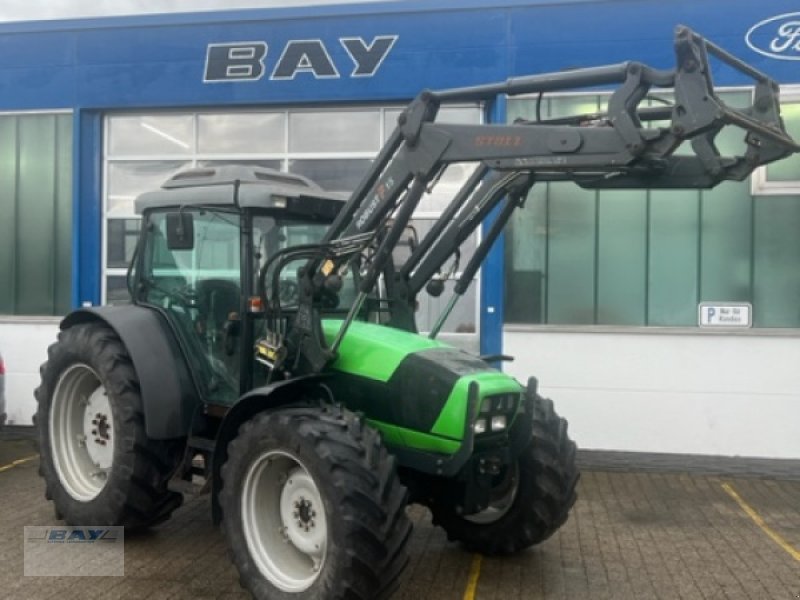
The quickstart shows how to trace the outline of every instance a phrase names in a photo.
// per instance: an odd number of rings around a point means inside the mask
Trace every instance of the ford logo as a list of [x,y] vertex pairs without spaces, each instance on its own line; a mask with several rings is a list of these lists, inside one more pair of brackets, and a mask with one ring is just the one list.
[[774,16],[761,21],[750,28],[745,37],[746,44],[754,51],[766,56],[781,60],[800,60],[800,12],[795,12]]

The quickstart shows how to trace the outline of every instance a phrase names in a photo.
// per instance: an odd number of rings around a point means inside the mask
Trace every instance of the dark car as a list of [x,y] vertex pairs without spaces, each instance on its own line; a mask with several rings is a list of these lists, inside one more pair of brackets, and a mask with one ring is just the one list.
[[0,428],[2,428],[6,421],[6,416],[5,383],[5,364],[3,360],[1,353],[0,356]]

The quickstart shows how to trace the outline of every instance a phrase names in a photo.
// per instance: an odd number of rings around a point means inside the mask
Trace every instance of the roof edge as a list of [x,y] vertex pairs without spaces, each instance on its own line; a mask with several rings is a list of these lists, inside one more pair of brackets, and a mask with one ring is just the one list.
[[461,10],[473,10],[555,5],[617,2],[630,0],[503,0],[496,2],[489,0],[381,0],[346,4],[333,4],[298,6],[281,6],[265,8],[250,8],[159,13],[35,20],[13,21],[0,23],[0,35],[123,28],[178,26],[233,23],[243,21],[268,20],[287,20],[305,18],[330,18],[334,17],[437,12]]

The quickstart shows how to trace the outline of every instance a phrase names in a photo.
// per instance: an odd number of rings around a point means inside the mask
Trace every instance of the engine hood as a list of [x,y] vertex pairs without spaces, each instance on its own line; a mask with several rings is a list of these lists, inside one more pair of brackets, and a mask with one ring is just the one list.
[[[343,394],[347,405],[364,413],[369,420],[457,440],[463,438],[469,385],[478,382],[481,398],[494,394],[519,392],[523,389],[514,379],[493,368],[478,358],[442,342],[404,331],[376,324],[353,322],[340,346],[337,360],[332,364],[337,395]],[[341,320],[323,320],[323,327],[327,340],[331,342],[341,326]]]

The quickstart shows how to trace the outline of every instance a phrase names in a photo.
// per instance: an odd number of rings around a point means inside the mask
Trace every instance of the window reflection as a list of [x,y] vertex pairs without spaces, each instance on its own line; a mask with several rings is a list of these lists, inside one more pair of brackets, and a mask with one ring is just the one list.
[[116,116],[109,118],[109,130],[108,153],[112,155],[126,155],[137,156],[186,154],[192,152],[194,139],[193,116],[184,114],[176,115],[151,115]]
[[248,112],[246,113],[202,114],[198,116],[198,153],[227,153],[231,154],[280,153],[284,151],[286,143],[286,113],[270,113]]
[[[507,323],[696,327],[698,302],[750,302],[753,306],[755,327],[800,327],[800,271],[795,267],[800,259],[800,244],[796,233],[800,225],[800,194],[753,197],[748,182],[726,182],[711,190],[670,190],[590,191],[568,183],[536,184],[522,210],[516,212],[505,235],[505,319]],[[605,105],[607,98],[602,95],[544,98],[540,108],[543,118],[590,112]],[[537,98],[511,99],[508,104],[509,123],[518,117],[535,120]],[[725,131],[714,141],[722,154],[742,152],[742,133]],[[800,181],[800,162],[783,161],[771,164],[767,174]],[[782,110],[789,131],[800,137],[800,103],[790,104]],[[737,91],[720,94],[725,102],[737,108],[748,105],[752,93]]]
[[367,171],[372,161],[368,159],[322,159],[318,160],[289,160],[289,172],[308,177],[327,191],[342,192],[350,192],[356,187]]
[[300,112],[289,114],[289,152],[308,153],[333,152],[378,152],[380,145],[380,112],[376,110],[364,111],[352,111]]
[[107,239],[106,248],[107,266],[113,268],[120,268],[127,269],[134,252],[140,231],[140,219],[109,219],[107,227]]
[[134,200],[140,193],[157,189],[168,179],[178,172],[191,166],[191,162],[185,161],[116,161],[108,163],[108,172],[106,215],[110,217],[115,216],[134,216]]

